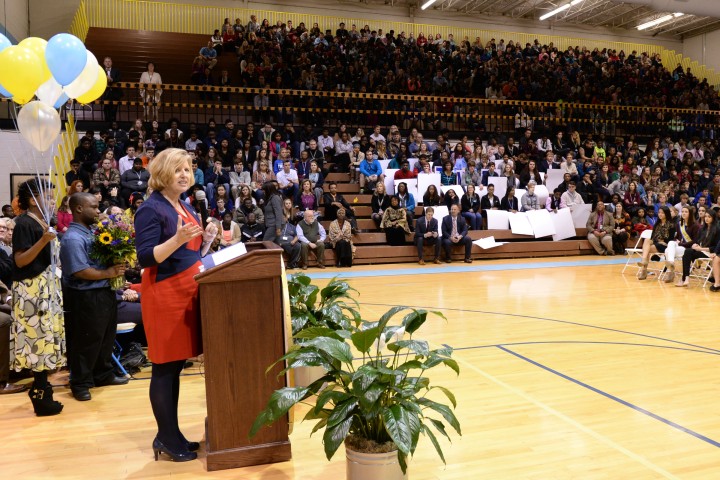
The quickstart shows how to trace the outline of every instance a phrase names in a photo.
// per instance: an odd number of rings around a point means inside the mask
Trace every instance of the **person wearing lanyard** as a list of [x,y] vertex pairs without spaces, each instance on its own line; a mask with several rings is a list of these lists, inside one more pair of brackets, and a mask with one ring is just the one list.
[[149,173],[143,166],[142,158],[136,157],[134,160],[132,168],[124,172],[121,176],[121,198],[127,203],[132,193],[139,192],[144,194],[147,190],[150,177]]
[[286,222],[282,228],[281,235],[277,240],[280,246],[289,257],[288,269],[298,269],[301,253],[301,246],[297,235],[296,228],[292,223]]
[[612,234],[614,223],[612,216],[605,211],[605,204],[602,202],[598,202],[594,211],[590,214],[586,226],[588,230],[587,239],[599,255],[614,255],[612,244]]

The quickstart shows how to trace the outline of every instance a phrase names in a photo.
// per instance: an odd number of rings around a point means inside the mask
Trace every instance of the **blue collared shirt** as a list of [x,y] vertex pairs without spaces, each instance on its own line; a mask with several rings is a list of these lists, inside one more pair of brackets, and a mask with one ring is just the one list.
[[94,240],[94,236],[91,230],[83,225],[72,221],[61,240],[60,258],[62,271],[62,283],[64,287],[79,290],[86,290],[109,287],[109,283],[108,279],[97,280],[93,281],[81,279],[73,274],[89,268],[104,270],[104,266],[89,256],[90,249]]

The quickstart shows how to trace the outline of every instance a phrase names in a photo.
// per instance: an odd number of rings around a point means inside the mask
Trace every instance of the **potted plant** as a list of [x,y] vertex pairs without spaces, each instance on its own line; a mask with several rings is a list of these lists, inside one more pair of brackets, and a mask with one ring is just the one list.
[[[350,296],[350,292],[355,290],[344,280],[333,278],[322,290],[315,285],[311,284],[311,279],[305,274],[294,274],[288,280],[288,289],[290,304],[292,331],[293,337],[306,328],[324,326],[336,330],[347,328],[353,320],[359,318],[359,312],[352,306],[357,306],[357,302]],[[294,382],[296,386],[307,386],[324,375],[325,371],[320,365],[294,368]]]
[[[287,362],[284,372],[306,366],[319,366],[327,370],[324,375],[307,386],[286,387],[275,391],[251,428],[250,436],[283,416],[296,404],[303,403],[311,407],[303,420],[317,420],[312,433],[322,429],[326,457],[330,460],[343,442],[346,447],[348,479],[381,479],[386,480],[406,478],[407,458],[414,453],[421,434],[429,438],[441,459],[446,462],[436,433],[449,439],[447,424],[460,435],[461,429],[453,410],[456,406],[455,397],[448,389],[430,384],[426,371],[441,365],[447,366],[459,374],[458,363],[451,358],[453,348],[430,349],[428,342],[414,338],[414,333],[426,322],[429,312],[445,319],[441,313],[403,307],[393,307],[377,321],[371,322],[355,316],[348,325],[335,329],[322,325],[304,328],[294,335],[296,342],[278,362]],[[433,391],[443,394],[453,407],[427,397]],[[400,312],[406,313],[399,325],[390,325],[390,320]],[[353,346],[359,358],[353,359]]]

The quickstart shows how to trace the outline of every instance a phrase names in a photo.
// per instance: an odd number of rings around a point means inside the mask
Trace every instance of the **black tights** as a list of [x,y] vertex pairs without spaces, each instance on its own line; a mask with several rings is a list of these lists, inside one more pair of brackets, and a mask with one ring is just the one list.
[[149,392],[152,408],[158,427],[158,439],[166,446],[174,451],[183,451],[187,449],[186,445],[187,441],[180,431],[178,421],[178,405],[180,386],[179,376],[185,364],[185,359],[166,363],[152,365],[152,373]]
[[45,388],[48,384],[48,372],[45,370],[37,372],[33,370],[33,377],[34,381],[33,383],[33,387],[41,390]]

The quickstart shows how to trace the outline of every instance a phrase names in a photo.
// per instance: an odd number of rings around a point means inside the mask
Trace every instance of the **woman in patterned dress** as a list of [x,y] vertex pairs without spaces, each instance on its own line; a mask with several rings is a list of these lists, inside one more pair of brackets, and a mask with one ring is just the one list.
[[19,208],[25,212],[15,218],[15,228],[12,240],[14,256],[13,271],[13,324],[11,328],[11,352],[14,356],[12,365],[15,370],[29,369],[33,371],[34,382],[29,394],[36,416],[46,416],[59,414],[64,406],[53,399],[53,390],[47,379],[48,372],[66,365],[66,348],[60,279],[55,272],[57,261],[53,259],[59,251],[55,233],[44,220],[43,211],[47,211],[46,203],[50,198],[50,186],[32,178],[20,185],[17,198]]

